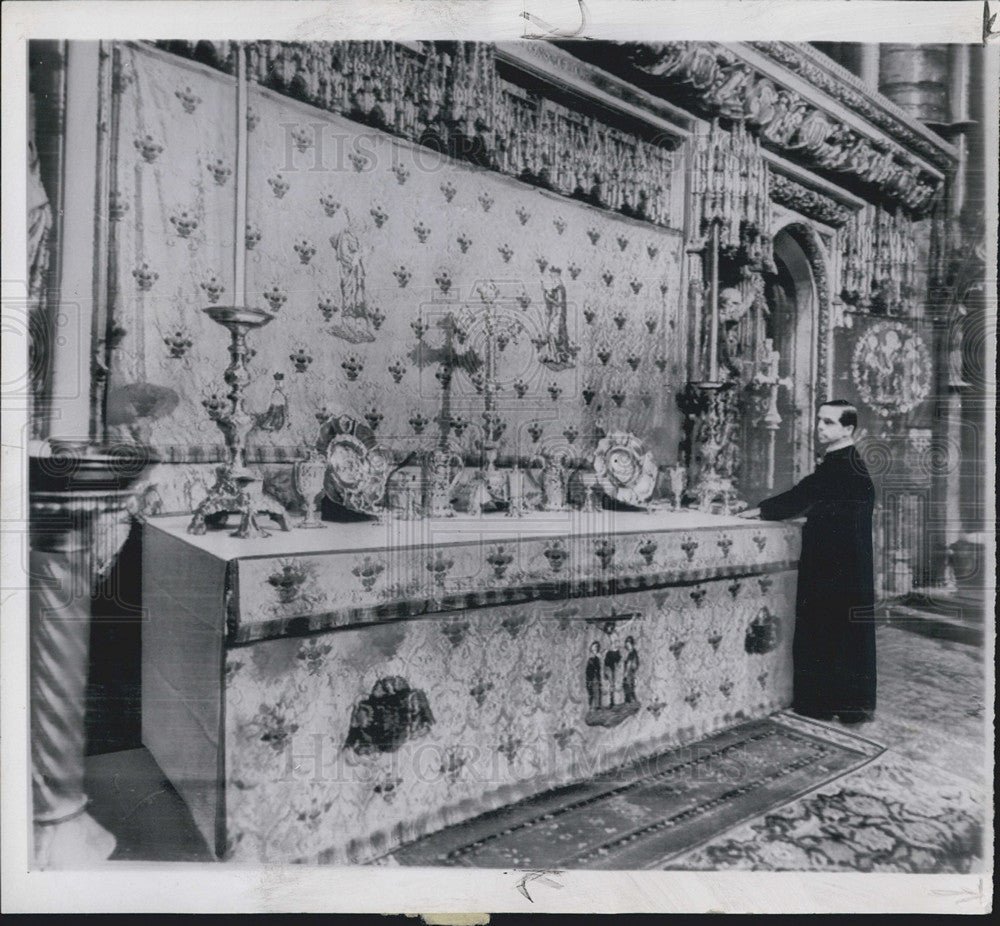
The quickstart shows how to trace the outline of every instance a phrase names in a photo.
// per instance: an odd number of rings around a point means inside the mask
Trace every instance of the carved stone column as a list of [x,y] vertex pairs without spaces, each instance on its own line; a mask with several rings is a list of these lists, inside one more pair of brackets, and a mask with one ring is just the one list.
[[30,694],[34,859],[39,869],[86,867],[109,857],[115,847],[115,839],[87,814],[87,798],[84,788],[84,719],[90,633],[92,584],[109,516],[124,512],[131,486],[149,462],[136,452],[101,454],[77,447],[58,450],[54,455],[30,457],[30,493],[31,510],[29,619],[30,623]]

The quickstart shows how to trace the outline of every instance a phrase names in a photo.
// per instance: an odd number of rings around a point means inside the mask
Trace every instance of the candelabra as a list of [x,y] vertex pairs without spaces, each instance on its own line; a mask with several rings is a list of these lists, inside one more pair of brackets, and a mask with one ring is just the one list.
[[284,530],[288,530],[284,509],[275,502],[266,498],[260,490],[258,477],[248,469],[246,458],[247,439],[254,430],[261,426],[261,418],[246,410],[244,391],[249,383],[247,333],[270,322],[274,316],[266,311],[242,306],[222,306],[205,309],[206,314],[231,332],[230,363],[225,372],[224,379],[230,387],[228,398],[230,407],[226,410],[224,403],[214,397],[204,402],[207,411],[223,433],[227,449],[227,462],[218,468],[216,481],[206,497],[197,507],[188,528],[189,533],[204,534],[208,523],[224,522],[230,513],[240,514],[239,526],[232,536],[242,538],[269,536],[257,522],[257,514],[267,515]]

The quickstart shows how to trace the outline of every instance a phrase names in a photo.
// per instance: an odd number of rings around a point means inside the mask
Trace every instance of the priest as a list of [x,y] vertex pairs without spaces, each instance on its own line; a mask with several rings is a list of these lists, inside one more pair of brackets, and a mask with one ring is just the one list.
[[838,719],[851,725],[873,719],[876,703],[876,673],[872,529],[875,488],[853,440],[858,420],[856,407],[844,400],[833,400],[820,406],[817,418],[817,440],[825,449],[825,457],[816,470],[788,491],[762,501],[758,507],[741,515],[779,521],[805,514],[796,601],[796,619],[793,648],[794,676],[793,711],[822,720]]

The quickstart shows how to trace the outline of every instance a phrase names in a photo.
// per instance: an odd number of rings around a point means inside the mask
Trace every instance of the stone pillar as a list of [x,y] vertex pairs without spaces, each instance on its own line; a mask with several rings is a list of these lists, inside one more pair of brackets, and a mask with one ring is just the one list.
[[858,75],[864,83],[876,91],[879,86],[880,54],[880,45],[872,43],[865,43],[860,46],[859,53],[859,64]]
[[924,45],[883,44],[880,53],[878,90],[910,115],[922,121],[941,123],[947,122],[949,113],[948,98],[949,81],[948,68],[949,46],[944,44]]
[[146,467],[141,455],[121,448],[113,454],[101,454],[90,448],[72,447],[29,459],[30,529],[30,590],[29,594],[30,696],[34,862],[41,869],[84,868],[111,856],[116,840],[87,813],[87,798],[84,788],[84,719],[91,619],[91,596],[95,573],[95,551],[105,546],[100,542],[108,533],[107,516],[119,517],[129,497],[129,488]]

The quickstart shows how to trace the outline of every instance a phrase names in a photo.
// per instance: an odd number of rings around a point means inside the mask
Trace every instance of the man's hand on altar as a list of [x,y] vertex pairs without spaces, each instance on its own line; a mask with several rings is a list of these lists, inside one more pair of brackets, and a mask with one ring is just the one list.
[[747,509],[738,513],[737,517],[748,519],[760,519],[760,508],[754,508],[752,509]]

